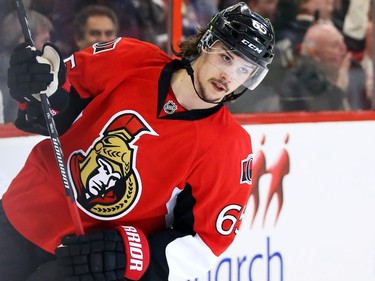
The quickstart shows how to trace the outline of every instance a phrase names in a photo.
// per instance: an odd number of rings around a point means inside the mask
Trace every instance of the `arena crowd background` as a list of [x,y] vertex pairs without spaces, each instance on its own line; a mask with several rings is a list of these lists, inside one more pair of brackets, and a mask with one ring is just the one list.
[[[373,36],[374,5],[372,0],[246,0],[252,9],[271,20],[276,31],[275,59],[265,80],[259,87],[228,106],[240,123],[252,136],[254,155],[253,180],[254,190],[250,197],[238,239],[209,274],[195,281],[221,280],[286,281],[375,281],[375,176],[374,169],[375,149],[375,115]],[[214,13],[239,1],[199,0],[96,0],[23,0],[30,16],[36,13],[46,20],[44,26],[49,32],[49,40],[60,48],[65,57],[78,49],[75,41],[74,18],[83,8],[95,4],[111,8],[119,20],[118,36],[133,37],[155,43],[172,56],[171,44],[175,49],[180,38],[193,34],[197,28],[206,24]],[[9,20],[14,10],[13,0],[0,0],[1,39],[0,47],[0,195],[4,191],[22,166],[31,148],[44,137],[22,133],[14,127],[12,118],[4,118],[4,110],[16,105],[7,103],[6,71],[9,53],[17,41],[18,25]],[[310,27],[318,23],[322,28],[318,32],[308,31]]]
[[[276,34],[275,57],[268,75],[260,87],[249,93],[240,102],[228,105],[232,113],[252,113],[304,111],[310,112],[323,111],[354,111],[371,110],[375,108],[373,65],[373,6],[371,0],[252,0],[246,1],[252,10],[272,20]],[[171,45],[177,49],[177,43],[181,38],[194,34],[199,27],[204,27],[215,12],[240,1],[200,0],[70,0],[64,1],[50,0],[23,0],[30,18],[44,28],[33,27],[34,35],[49,32],[44,38],[57,45],[65,57],[79,49],[75,40],[77,26],[73,23],[78,13],[88,6],[101,5],[113,10],[118,20],[118,36],[133,37],[156,44],[172,56]],[[0,88],[2,100],[0,104],[0,123],[14,122],[14,115],[8,118],[6,111],[14,107],[14,101],[8,101],[6,81],[9,54],[19,40],[20,30],[14,14],[14,0],[3,0],[0,4],[1,39],[0,46]],[[347,50],[339,50],[339,43],[333,39],[334,35],[324,29],[316,34],[305,37],[310,26],[317,23],[333,26],[342,38],[342,44]],[[350,62],[345,63],[343,53],[350,57]]]

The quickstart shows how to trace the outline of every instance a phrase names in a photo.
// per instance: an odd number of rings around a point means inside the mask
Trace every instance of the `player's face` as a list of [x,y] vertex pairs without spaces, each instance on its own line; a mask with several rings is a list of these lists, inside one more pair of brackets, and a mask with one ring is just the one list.
[[195,67],[197,90],[201,97],[207,101],[214,102],[219,102],[226,96],[235,90],[247,80],[250,76],[256,70],[256,66],[243,59],[227,48],[222,42],[218,41],[214,45],[210,50],[203,51],[200,57],[200,60]]
[[115,39],[117,35],[116,33],[115,26],[112,20],[106,16],[98,15],[90,16],[87,20],[85,31],[83,38],[77,42],[78,48],[83,49],[94,44],[98,42],[104,42],[109,41]]

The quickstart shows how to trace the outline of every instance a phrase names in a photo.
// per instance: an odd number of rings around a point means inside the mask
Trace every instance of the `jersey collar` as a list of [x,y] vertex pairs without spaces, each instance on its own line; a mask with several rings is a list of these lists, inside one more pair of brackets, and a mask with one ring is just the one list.
[[[159,117],[161,112],[163,108],[167,96],[171,81],[173,72],[184,67],[180,60],[175,59],[165,65],[162,71],[159,79],[158,88],[158,106],[157,113]],[[209,116],[217,112],[224,104],[219,104],[216,106],[211,108],[205,109],[199,109],[189,110],[182,112],[178,112],[168,115],[159,118],[164,119],[191,120],[196,120],[204,118]]]

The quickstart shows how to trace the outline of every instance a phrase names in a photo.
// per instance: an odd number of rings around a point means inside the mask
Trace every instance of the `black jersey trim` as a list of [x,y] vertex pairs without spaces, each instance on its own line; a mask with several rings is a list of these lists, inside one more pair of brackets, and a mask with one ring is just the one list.
[[150,264],[148,269],[140,281],[164,281],[168,279],[169,269],[166,254],[166,247],[175,240],[189,235],[195,236],[196,232],[194,230],[194,218],[193,209],[196,203],[196,200],[193,195],[191,185],[187,184],[182,191],[177,197],[176,205],[174,208],[174,221],[171,228],[152,233],[148,238],[151,256]]
[[177,197],[176,205],[174,209],[174,216],[173,229],[174,229],[180,232],[189,234],[194,236],[196,233],[194,230],[194,224],[195,220],[193,210],[196,203],[196,200],[193,195],[191,185],[187,183],[185,187],[181,193]]

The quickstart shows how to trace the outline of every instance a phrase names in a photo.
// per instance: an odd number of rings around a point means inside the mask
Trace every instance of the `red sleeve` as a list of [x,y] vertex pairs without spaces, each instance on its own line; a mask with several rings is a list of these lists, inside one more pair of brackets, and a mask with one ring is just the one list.
[[[223,128],[222,134],[216,142],[213,142],[206,152],[202,154],[200,161],[197,161],[192,173],[189,177],[188,181],[193,188],[193,195],[196,199],[196,203],[194,209],[194,230],[198,233],[200,237],[217,257],[226,250],[233,241],[240,226],[241,222],[241,218],[248,200],[250,190],[252,161],[253,159],[250,136],[241,128],[240,130],[232,130]],[[230,138],[226,135],[231,133]]]
[[150,65],[149,53],[159,53],[159,56],[167,56],[156,46],[139,40],[127,38],[117,38],[111,41],[103,43],[97,43],[92,46],[82,51],[74,53],[68,58],[64,60],[66,64],[69,79],[72,85],[77,91],[82,98],[91,98],[101,94],[108,94],[121,83],[132,76],[132,69],[139,67],[145,64]]

